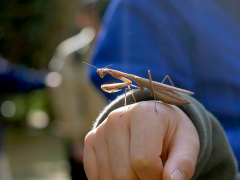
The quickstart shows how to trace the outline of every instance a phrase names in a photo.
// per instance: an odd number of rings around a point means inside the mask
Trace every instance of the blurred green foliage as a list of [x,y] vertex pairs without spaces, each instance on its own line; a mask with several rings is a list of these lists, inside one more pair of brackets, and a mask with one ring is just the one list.
[[[15,123],[19,124],[19,122],[25,122],[25,119],[28,112],[36,110],[40,110],[45,112],[49,115],[51,116],[50,105],[50,100],[48,92],[45,90],[35,90],[29,93],[11,94],[6,95],[1,99],[2,103],[7,102],[5,101],[10,101],[14,103],[16,110],[13,116],[11,117],[7,117],[3,116],[2,119],[4,122],[5,123]],[[25,125],[25,123],[22,124]]]

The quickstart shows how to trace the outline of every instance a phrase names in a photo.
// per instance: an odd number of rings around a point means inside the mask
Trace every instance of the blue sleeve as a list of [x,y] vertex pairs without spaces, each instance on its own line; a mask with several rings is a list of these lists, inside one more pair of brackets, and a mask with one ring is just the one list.
[[24,67],[24,66],[13,64],[7,61],[0,56],[0,93],[3,94],[8,93],[12,93],[29,92],[36,89],[43,88],[45,87],[44,79],[47,73],[43,71],[39,71],[32,69]]

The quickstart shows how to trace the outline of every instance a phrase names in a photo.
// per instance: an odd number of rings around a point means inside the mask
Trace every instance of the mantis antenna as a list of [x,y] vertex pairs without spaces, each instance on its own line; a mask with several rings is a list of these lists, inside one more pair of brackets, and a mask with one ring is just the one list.
[[[100,69],[88,63],[84,62],[81,63],[83,63],[91,66],[97,69]],[[114,64],[111,64],[107,66],[103,68],[103,69],[108,67]]]
[[114,64],[111,64],[105,67],[103,68],[106,68]]
[[81,62],[83,63],[91,66],[97,69],[98,69],[98,68],[92,65],[85,62]]

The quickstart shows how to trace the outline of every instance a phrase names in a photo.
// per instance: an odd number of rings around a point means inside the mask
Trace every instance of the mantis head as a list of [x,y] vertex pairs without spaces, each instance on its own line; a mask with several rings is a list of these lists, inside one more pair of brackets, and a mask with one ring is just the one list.
[[104,76],[108,71],[107,69],[103,68],[101,69],[97,69],[97,73],[99,74],[102,79]]

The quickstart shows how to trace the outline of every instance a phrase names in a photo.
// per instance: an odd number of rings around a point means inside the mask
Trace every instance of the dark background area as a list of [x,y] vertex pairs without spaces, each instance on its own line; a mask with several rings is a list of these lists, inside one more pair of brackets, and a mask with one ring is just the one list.
[[78,0],[67,1],[61,0],[0,0],[0,54],[12,62],[23,64],[29,67],[38,68],[46,68],[49,61],[57,45],[62,41],[78,32],[78,29],[75,24],[75,16],[79,8],[79,4]]
[[[63,142],[58,133],[57,129],[51,116],[51,104],[49,94],[47,89],[35,90],[29,93],[11,94],[1,94],[0,103],[0,113],[2,113],[3,104],[8,105],[7,108],[8,113],[15,112],[10,116],[2,116],[2,122],[4,130],[6,150],[10,164],[12,175],[14,180],[47,179],[61,179],[68,180],[68,164],[66,160],[64,146]],[[30,68],[41,70],[47,70],[47,66],[53,55],[54,51],[60,42],[80,32],[76,25],[75,20],[76,15],[79,11],[80,0],[74,0],[68,1],[62,0],[0,0],[0,54],[9,61],[16,64],[20,64]],[[28,121],[32,114],[37,114],[40,112],[39,118],[46,118],[45,114],[48,118],[48,124],[39,128],[30,125]]]

